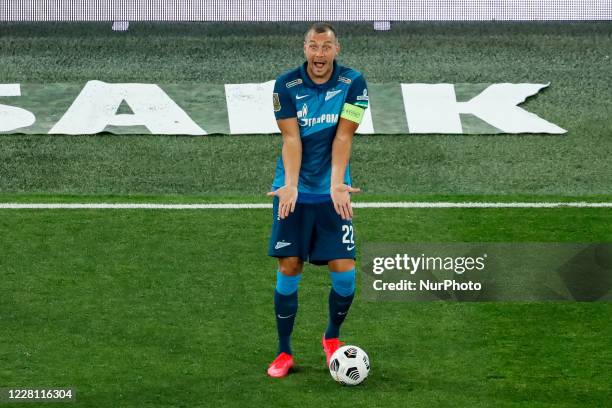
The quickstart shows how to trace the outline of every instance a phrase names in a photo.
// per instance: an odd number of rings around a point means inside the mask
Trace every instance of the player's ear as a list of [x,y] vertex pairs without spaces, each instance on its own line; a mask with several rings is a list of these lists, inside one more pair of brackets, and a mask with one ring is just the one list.
[[340,48],[340,43],[338,42],[336,42],[336,55],[339,55],[340,54],[341,46]]

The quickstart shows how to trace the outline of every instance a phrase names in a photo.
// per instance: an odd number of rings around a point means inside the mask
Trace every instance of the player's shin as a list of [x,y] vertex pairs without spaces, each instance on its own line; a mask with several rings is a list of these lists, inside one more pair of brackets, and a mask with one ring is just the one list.
[[277,283],[274,298],[274,303],[279,343],[278,354],[283,353],[292,354],[291,345],[291,335],[293,328],[298,307],[298,286],[301,279],[301,274],[296,276],[286,276],[277,271]]
[[325,339],[339,338],[340,327],[346,318],[354,297],[355,287],[355,269],[344,272],[330,272],[332,287],[329,296],[329,317],[328,326],[325,333]]

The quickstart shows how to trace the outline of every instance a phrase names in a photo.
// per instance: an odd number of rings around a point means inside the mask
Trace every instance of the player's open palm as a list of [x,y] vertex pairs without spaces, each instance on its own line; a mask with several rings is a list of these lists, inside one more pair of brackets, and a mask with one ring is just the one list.
[[352,206],[351,204],[350,193],[359,193],[361,190],[358,188],[352,187],[345,184],[340,184],[335,186],[332,186],[330,191],[335,210],[341,217],[343,220],[347,220],[352,219],[353,215]]
[[289,216],[289,214],[294,212],[297,200],[298,195],[298,191],[297,187],[293,186],[284,186],[276,190],[268,193],[267,192],[267,196],[275,196],[279,198],[278,216],[283,219]]

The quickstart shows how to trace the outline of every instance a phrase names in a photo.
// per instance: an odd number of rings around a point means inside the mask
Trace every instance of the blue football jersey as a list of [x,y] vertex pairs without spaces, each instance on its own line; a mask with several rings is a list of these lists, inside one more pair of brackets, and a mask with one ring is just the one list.
[[[334,61],[332,76],[325,84],[314,84],[306,72],[307,61],[301,66],[280,75],[276,80],[274,88],[273,101],[276,119],[297,118],[302,146],[302,158],[298,186],[298,201],[305,202],[310,198],[316,201],[321,198],[329,199],[331,176],[332,143],[335,136],[341,112],[345,103],[351,104],[364,109],[368,108],[368,94],[366,82],[362,74],[355,70],[339,65]],[[276,189],[285,185],[285,174],[282,157],[278,157],[275,175],[272,187]],[[350,168],[347,166],[344,182],[351,185]]]

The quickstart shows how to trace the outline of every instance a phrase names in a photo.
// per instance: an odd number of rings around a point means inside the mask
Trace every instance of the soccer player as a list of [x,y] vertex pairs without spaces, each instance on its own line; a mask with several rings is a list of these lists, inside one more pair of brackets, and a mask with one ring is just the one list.
[[269,196],[273,196],[273,224],[269,247],[269,255],[278,258],[278,268],[274,302],[279,344],[277,356],[267,369],[270,377],[285,377],[294,364],[290,340],[298,306],[298,286],[305,261],[318,265],[328,265],[332,285],[329,296],[329,322],[321,342],[329,365],[330,356],[341,346],[339,331],[352,303],[355,289],[355,246],[350,193],[360,192],[351,185],[349,162],[353,136],[368,106],[367,85],[362,74],[350,68],[339,65],[335,60],[340,48],[335,29],[327,23],[316,23],[306,32],[304,44],[305,62],[301,66],[280,75],[276,80],[273,96],[273,105],[277,123],[283,138],[282,153],[277,162],[275,176]]

